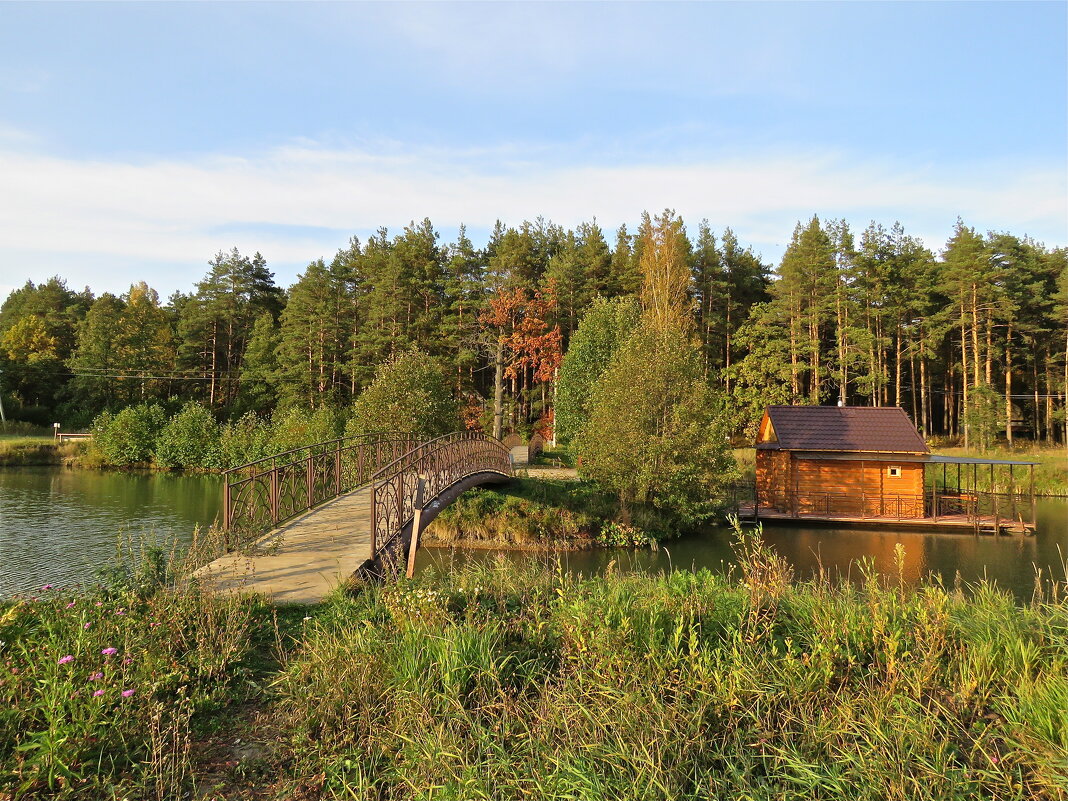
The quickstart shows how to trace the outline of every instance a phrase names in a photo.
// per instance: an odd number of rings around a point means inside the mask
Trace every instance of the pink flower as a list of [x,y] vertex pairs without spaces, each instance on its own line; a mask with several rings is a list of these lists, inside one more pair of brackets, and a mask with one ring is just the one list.
[[87,630],[91,627],[91,623],[90,622],[86,622],[83,627],[83,629]]
[[132,658],[128,657],[123,660],[122,664],[125,666],[132,664],[133,660]]
[[105,691],[102,689],[98,689],[93,693],[93,697],[99,697],[103,695],[104,695]]
[[66,606],[67,609],[73,608],[76,604],[76,603],[77,602],[73,601],[69,603]]
[[123,698],[127,698],[132,696],[133,695],[135,691],[132,689],[126,689],[128,690],[123,690],[121,694]]
[[103,605],[103,603],[99,601],[94,605],[97,607],[102,607]]
[[94,681],[102,679],[104,675],[102,672],[95,672],[89,676],[90,681]]
[[104,655],[109,656],[117,654],[117,649],[113,647],[107,647],[100,652]]
[[66,664],[74,660],[74,656],[69,654],[62,657],[58,660],[58,664]]
[[54,585],[48,584],[45,585],[41,587],[42,592],[43,591],[48,591],[52,589]]
[[125,615],[125,611],[121,609],[117,610],[116,610],[115,614],[118,615]]

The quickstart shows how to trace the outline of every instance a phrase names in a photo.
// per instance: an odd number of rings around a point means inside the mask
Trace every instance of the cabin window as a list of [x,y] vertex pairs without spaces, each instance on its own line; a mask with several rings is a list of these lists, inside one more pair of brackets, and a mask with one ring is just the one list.
[[899,466],[888,466],[887,471],[887,476],[893,478],[900,477],[902,474],[902,468]]

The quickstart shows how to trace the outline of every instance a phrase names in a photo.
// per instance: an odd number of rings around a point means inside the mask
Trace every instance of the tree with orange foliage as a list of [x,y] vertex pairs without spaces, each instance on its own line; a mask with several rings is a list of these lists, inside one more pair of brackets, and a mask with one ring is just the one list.
[[529,399],[529,391],[535,382],[540,384],[542,415],[546,413],[547,386],[553,381],[562,358],[562,335],[558,325],[550,326],[548,320],[557,305],[555,281],[550,280],[544,290],[529,295],[524,288],[503,289],[489,300],[489,309],[480,317],[484,330],[494,333],[495,357],[494,409],[493,435],[499,439],[503,432],[503,401],[504,379],[510,379],[512,397],[521,401],[523,421],[529,421],[531,406]]

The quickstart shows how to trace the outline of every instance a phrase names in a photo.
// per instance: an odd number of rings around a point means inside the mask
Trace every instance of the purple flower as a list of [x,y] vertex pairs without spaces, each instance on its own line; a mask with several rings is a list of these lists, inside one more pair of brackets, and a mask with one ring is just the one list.
[[132,664],[133,660],[132,658],[128,657],[123,660],[122,664],[125,666]]
[[102,679],[104,675],[102,672],[95,672],[89,676],[90,681],[94,681]]
[[104,655],[109,656],[117,654],[117,649],[113,647],[107,647],[100,652]]
[[83,627],[83,629],[87,629],[86,630],[90,628],[91,624],[90,622],[86,622]]
[[41,591],[48,591],[52,589],[54,585],[48,584],[45,585],[41,587]]
[[123,698],[127,698],[132,696],[133,695],[135,691],[132,689],[126,689],[128,690],[123,690],[121,694]]
[[66,664],[74,660],[74,656],[69,654],[62,657],[58,660],[58,664],[63,665],[61,664]]
[[102,689],[98,689],[93,693],[93,697],[99,697],[103,695],[104,695],[105,691]]

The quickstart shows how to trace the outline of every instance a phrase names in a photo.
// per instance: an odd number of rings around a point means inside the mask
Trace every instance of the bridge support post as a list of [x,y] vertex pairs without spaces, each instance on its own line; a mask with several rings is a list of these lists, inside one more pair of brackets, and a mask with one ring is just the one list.
[[422,509],[424,501],[425,480],[421,475],[417,480],[417,484],[415,496],[411,538],[409,548],[406,575],[409,579],[413,577],[414,573],[416,553],[420,534],[421,525]]

